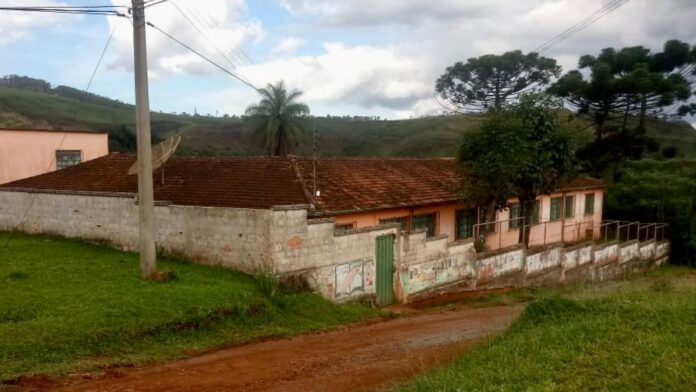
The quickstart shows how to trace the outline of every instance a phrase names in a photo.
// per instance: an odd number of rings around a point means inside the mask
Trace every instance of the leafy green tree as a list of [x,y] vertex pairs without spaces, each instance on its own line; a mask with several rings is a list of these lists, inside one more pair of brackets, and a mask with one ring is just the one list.
[[279,156],[285,156],[292,152],[293,148],[297,146],[299,138],[304,131],[300,120],[309,115],[309,107],[305,104],[296,101],[302,95],[301,91],[296,90],[288,92],[283,81],[279,81],[275,84],[270,84],[258,91],[262,98],[258,104],[249,106],[246,110],[246,114],[253,123],[255,133],[263,137],[264,145],[270,155]]
[[570,132],[563,127],[558,115],[561,108],[561,102],[544,94],[534,93],[526,93],[520,97],[519,102],[505,105],[498,109],[492,109],[479,130],[465,134],[459,150],[459,158],[465,179],[462,184],[463,197],[483,205],[491,205],[498,210],[508,208],[509,197],[518,197],[521,209],[521,214],[527,226],[525,230],[520,230],[520,242],[528,246],[530,226],[536,198],[542,194],[547,194],[557,189],[574,171],[574,140]]
[[468,59],[466,63],[458,62],[447,68],[445,72],[436,82],[436,90],[439,95],[464,110],[485,110],[491,108],[499,108],[505,103],[516,99],[521,93],[536,87],[547,85],[552,77],[559,77],[562,68],[556,64],[556,60],[541,56],[535,52],[524,54],[518,50],[498,55],[490,54]]
[[135,152],[137,149],[137,141],[135,132],[123,123],[122,125],[108,129],[108,139],[109,151],[114,152]]
[[671,224],[665,233],[671,244],[671,252],[670,261],[675,263],[696,265],[696,161],[692,160],[674,159],[666,161],[644,159],[640,161],[626,163],[617,180],[607,188],[605,202],[605,215],[612,219],[647,222],[666,222]]

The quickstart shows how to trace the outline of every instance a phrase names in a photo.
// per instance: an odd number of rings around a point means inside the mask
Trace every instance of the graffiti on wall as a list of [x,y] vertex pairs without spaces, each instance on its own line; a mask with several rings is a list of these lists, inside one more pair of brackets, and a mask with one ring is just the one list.
[[518,270],[522,270],[523,253],[522,249],[515,251],[494,256],[479,260],[479,279],[484,279],[493,278]]
[[657,243],[655,251],[656,257],[661,257],[667,255],[669,252],[669,243],[667,242],[663,242],[658,244]]
[[527,272],[532,273],[548,269],[554,267],[559,266],[561,261],[561,248],[556,247],[556,248],[551,249],[527,256],[526,260],[527,262]]
[[655,245],[652,241],[646,245],[641,246],[640,249],[640,255],[641,259],[646,260],[652,259],[655,255]]
[[581,248],[570,250],[563,252],[563,269],[572,269],[583,265],[592,262],[592,246],[587,246]]
[[431,262],[423,263],[409,267],[408,272],[408,292],[413,293],[418,292],[426,289],[453,282],[469,277],[473,277],[473,267],[468,263],[465,255],[459,255],[455,256],[450,256],[443,259],[439,259]]
[[614,244],[605,247],[594,252],[594,260],[596,264],[600,264],[612,262],[618,260],[619,256],[618,245]]
[[628,245],[621,247],[620,254],[620,262],[623,263],[628,261],[633,260],[638,258],[640,254],[638,246],[638,243],[633,243]]
[[335,266],[335,297],[350,296],[357,292],[366,292],[366,286],[372,286],[372,260],[368,259],[360,259]]

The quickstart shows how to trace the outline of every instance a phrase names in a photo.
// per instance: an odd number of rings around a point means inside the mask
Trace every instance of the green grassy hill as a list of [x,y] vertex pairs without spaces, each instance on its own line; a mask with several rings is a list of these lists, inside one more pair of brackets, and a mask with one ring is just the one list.
[[[453,156],[463,133],[479,125],[483,116],[473,114],[432,117],[407,120],[363,120],[335,117],[313,117],[307,121],[307,129],[316,128],[320,134],[320,151],[323,156],[412,156],[418,157]],[[125,124],[133,130],[135,121],[133,106],[101,97],[97,100],[33,91],[0,86],[0,127],[13,127],[100,130],[110,130]],[[155,137],[163,138],[176,134],[182,135],[181,155],[258,155],[264,152],[251,136],[247,125],[239,118],[221,118],[180,115],[152,112],[152,129]],[[696,131],[686,122],[668,122],[652,120],[648,124],[648,134],[657,139],[662,147],[672,146],[677,147],[679,156],[696,157]],[[311,150],[311,135],[306,135],[298,150],[298,154],[309,154]],[[579,129],[585,128],[584,119],[576,119],[571,122]],[[590,137],[589,130],[579,133],[581,138]]]

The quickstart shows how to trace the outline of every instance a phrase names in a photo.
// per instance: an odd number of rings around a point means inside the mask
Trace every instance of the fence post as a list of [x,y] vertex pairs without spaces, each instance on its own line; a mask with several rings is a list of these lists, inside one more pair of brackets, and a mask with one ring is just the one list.
[[546,237],[547,225],[548,222],[544,222],[543,239],[542,246],[545,246],[546,241]]

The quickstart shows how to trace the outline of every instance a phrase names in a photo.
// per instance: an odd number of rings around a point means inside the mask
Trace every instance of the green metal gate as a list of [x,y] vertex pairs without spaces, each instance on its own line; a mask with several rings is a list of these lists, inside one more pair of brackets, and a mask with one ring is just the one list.
[[376,283],[377,301],[380,306],[391,304],[393,300],[393,270],[394,248],[394,235],[378,236],[376,242]]

